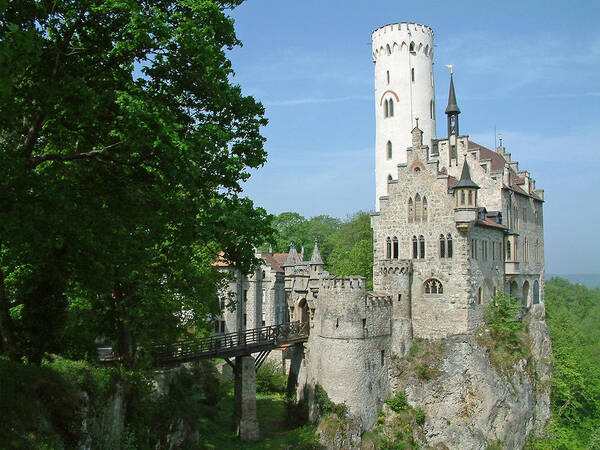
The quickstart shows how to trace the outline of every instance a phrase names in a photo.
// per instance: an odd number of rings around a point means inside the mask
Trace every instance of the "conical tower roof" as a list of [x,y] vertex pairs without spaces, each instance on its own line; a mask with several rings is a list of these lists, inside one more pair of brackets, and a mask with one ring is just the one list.
[[460,114],[460,110],[457,104],[456,97],[453,80],[453,74],[451,73],[450,87],[449,94],[448,104],[446,109],[445,112],[447,114],[454,114],[452,113]]
[[315,244],[314,248],[310,262],[312,264],[324,264],[319,251],[318,246],[318,242],[315,238]]
[[291,243],[290,248],[288,255],[284,264],[284,266],[293,266],[297,264],[297,259],[298,257],[297,252],[293,243]]
[[454,189],[459,188],[472,188],[479,189],[478,185],[472,181],[470,174],[470,170],[467,162],[466,155],[464,161],[462,170],[461,177],[457,184],[454,187]]

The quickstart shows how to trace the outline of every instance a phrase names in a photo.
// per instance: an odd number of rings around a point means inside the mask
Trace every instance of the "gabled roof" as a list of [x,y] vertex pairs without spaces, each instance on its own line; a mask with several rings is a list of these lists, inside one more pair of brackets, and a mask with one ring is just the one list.
[[506,161],[502,155],[497,152],[483,146],[477,143],[472,141],[468,141],[468,149],[471,150],[480,149],[480,159],[491,159],[491,171],[499,171],[503,170]]

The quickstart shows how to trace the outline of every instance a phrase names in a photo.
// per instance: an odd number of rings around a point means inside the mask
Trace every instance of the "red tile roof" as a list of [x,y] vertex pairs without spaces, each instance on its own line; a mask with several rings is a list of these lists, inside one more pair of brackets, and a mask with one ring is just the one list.
[[468,146],[469,150],[480,149],[480,159],[491,159],[491,171],[501,171],[504,167],[506,161],[502,155],[497,152],[483,146],[472,141],[468,141]]
[[503,230],[507,229],[507,227],[503,225],[496,223],[495,221],[488,217],[487,216],[484,220],[478,219],[477,224],[479,225],[486,226]]

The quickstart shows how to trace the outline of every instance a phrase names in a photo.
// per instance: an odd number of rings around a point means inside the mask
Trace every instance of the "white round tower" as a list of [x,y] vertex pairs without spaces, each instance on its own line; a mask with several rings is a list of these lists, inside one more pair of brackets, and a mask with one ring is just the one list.
[[412,145],[411,131],[416,125],[417,117],[419,128],[424,132],[423,141],[425,145],[431,145],[431,140],[436,138],[435,106],[433,68],[433,30],[427,26],[413,23],[395,23],[376,29],[372,34],[373,59],[375,66],[375,105],[376,127],[375,168],[376,172],[376,210],[379,210],[379,197],[387,194],[387,180],[397,178],[397,164],[406,162],[406,148]]

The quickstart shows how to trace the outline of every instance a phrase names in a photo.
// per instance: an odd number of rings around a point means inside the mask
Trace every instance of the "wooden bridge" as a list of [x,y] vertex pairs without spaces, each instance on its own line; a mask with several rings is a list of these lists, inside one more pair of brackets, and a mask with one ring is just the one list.
[[[185,340],[163,345],[153,345],[150,349],[150,354],[153,367],[163,367],[186,362],[191,362],[206,358],[223,358],[229,362],[228,358],[259,353],[256,359],[256,368],[260,366],[270,351],[284,346],[306,341],[308,337],[308,323],[298,321],[235,332],[215,335],[204,338]],[[119,358],[107,347],[98,349],[100,362],[105,363],[117,362]]]

